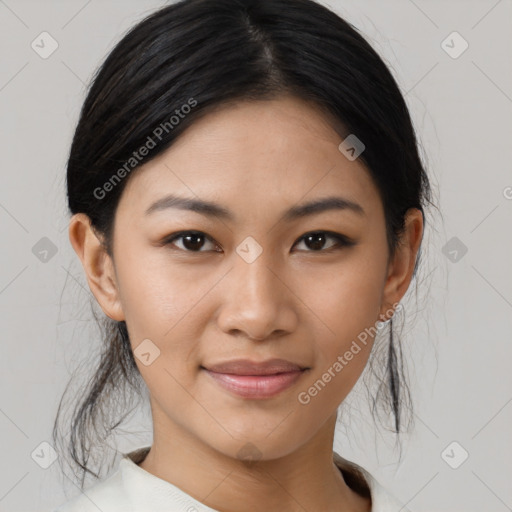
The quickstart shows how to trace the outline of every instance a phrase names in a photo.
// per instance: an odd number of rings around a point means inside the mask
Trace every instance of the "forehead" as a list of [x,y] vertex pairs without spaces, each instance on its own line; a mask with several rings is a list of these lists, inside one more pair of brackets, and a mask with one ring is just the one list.
[[244,210],[248,214],[263,209],[281,209],[286,205],[334,193],[366,205],[365,210],[380,206],[373,203],[379,202],[378,194],[368,171],[359,159],[350,162],[337,148],[345,136],[334,129],[331,119],[313,105],[292,97],[283,97],[275,100],[244,102],[229,105],[207,114],[194,123],[164,152],[140,168],[130,179],[121,199],[119,209],[128,206],[139,214],[152,203],[168,193],[213,200],[235,210]]

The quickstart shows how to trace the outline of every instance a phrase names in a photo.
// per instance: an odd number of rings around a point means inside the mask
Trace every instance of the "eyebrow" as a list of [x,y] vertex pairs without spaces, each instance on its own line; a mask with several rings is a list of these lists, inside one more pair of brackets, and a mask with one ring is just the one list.
[[[146,210],[145,214],[148,215],[154,212],[172,208],[195,212],[210,217],[217,217],[229,221],[234,221],[235,217],[231,211],[216,203],[199,199],[191,198],[185,198],[170,194],[156,201]],[[331,210],[339,210],[350,211],[362,216],[366,216],[366,213],[361,205],[346,198],[333,196],[317,199],[310,202],[294,206],[287,210],[282,216],[280,221],[290,222],[297,219]]]

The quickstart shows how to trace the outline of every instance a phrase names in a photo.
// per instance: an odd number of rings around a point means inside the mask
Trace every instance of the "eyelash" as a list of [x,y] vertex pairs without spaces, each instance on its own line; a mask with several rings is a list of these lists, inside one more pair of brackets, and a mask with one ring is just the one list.
[[[344,247],[349,247],[353,246],[357,243],[343,235],[328,231],[311,231],[301,236],[296,243],[300,243],[309,236],[321,234],[327,235],[327,238],[332,238],[336,240],[336,244],[326,249],[314,250],[307,250],[302,252],[321,253],[330,252],[334,250],[338,250]],[[162,245],[165,246],[172,245],[174,241],[184,238],[187,235],[199,235],[214,243],[213,239],[204,233],[199,231],[195,231],[181,231],[173,234],[163,240]],[[177,250],[190,253],[210,252],[201,250],[197,251],[193,251],[185,249],[177,248],[175,249]],[[216,250],[215,250],[215,252],[221,252]]]

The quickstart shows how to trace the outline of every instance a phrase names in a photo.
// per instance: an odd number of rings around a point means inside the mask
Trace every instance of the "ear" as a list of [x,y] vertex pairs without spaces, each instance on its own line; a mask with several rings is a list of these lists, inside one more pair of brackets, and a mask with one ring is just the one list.
[[84,268],[89,287],[106,315],[112,319],[120,321],[125,319],[121,305],[114,267],[112,259],[91,225],[89,217],[81,212],[72,216],[69,227],[69,239]]
[[392,315],[390,310],[394,310],[397,304],[405,294],[412,279],[418,251],[420,246],[423,234],[423,216],[420,210],[416,208],[411,208],[406,212],[406,216],[403,234],[400,239],[394,256],[389,263],[388,268],[388,273],[384,287],[383,294],[383,301],[380,316],[381,320],[385,321],[390,319]]

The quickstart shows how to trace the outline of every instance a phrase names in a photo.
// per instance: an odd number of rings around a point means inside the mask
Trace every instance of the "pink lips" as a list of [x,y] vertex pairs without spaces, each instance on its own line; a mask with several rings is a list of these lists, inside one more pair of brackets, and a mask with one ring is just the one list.
[[213,365],[203,368],[213,379],[225,389],[243,398],[263,399],[275,396],[291,386],[297,381],[307,368],[282,359],[273,359],[265,362],[255,362],[247,360],[236,360]]

